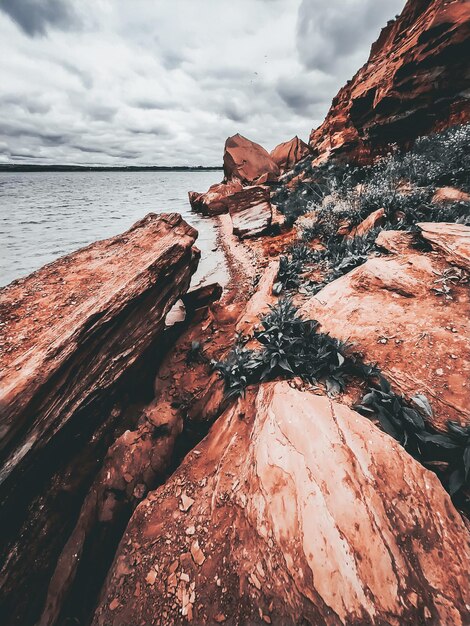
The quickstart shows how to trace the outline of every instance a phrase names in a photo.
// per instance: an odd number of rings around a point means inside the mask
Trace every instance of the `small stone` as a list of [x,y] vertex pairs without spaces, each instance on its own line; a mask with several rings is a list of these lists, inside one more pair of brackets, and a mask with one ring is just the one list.
[[181,497],[181,502],[179,507],[181,511],[186,512],[191,508],[195,501],[184,492],[182,492]]
[[221,623],[225,621],[226,619],[225,615],[221,613],[218,614],[214,616],[214,620],[218,623]]
[[437,370],[436,368],[436,375],[441,376],[445,373],[444,372],[442,368],[438,368]]
[[189,582],[190,580],[190,578],[188,574],[183,572],[180,575],[180,579],[186,582]]
[[205,556],[201,549],[197,540],[195,540],[191,545],[191,549],[190,547],[192,557],[195,563],[200,566],[204,563],[205,559]]
[[113,611],[118,607],[120,603],[118,598],[114,598],[109,605],[109,609],[112,611]]
[[196,530],[194,525],[192,525],[188,527],[185,532],[186,532],[187,535],[191,536],[195,534]]
[[150,570],[147,575],[146,578],[146,580],[147,584],[152,585],[154,585],[157,575],[158,574],[154,571],[156,570]]

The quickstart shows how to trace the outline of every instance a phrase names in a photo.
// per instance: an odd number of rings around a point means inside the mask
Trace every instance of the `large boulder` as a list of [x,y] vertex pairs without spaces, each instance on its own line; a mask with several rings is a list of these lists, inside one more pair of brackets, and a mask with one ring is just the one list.
[[189,454],[171,479],[139,505],[126,531],[109,574],[93,622],[95,626],[126,626],[155,623],[164,624],[311,624],[337,625],[468,624],[470,617],[470,592],[467,582],[470,560],[468,531],[436,477],[409,456],[400,445],[358,413],[327,398],[300,391],[283,381],[252,389],[217,421],[206,438]]
[[[133,380],[131,374],[151,350],[155,359],[164,349],[162,339],[167,311],[187,291],[200,254],[193,246],[198,233],[176,214],[150,214],[121,235],[95,243],[48,265],[27,277],[14,282],[0,292],[2,359],[0,381],[0,498],[2,537],[0,560],[1,623],[34,624],[57,556],[80,509],[87,488],[101,465],[107,448],[126,423],[125,409],[133,400],[128,399],[139,387],[139,377]],[[34,589],[34,594],[25,602],[27,589]]]
[[227,198],[227,204],[233,225],[233,233],[240,238],[254,237],[262,234],[267,230],[271,223],[272,219],[272,210],[270,202],[270,193],[268,188],[260,186],[247,187]]
[[244,184],[257,183],[261,183],[278,179],[280,172],[279,167],[273,160],[267,151],[260,145],[238,134],[226,139],[223,161],[224,171],[226,180],[239,180]]
[[[448,419],[470,425],[470,415],[468,383],[470,376],[470,348],[468,340],[470,333],[470,295],[466,286],[449,278],[450,298],[440,291],[450,268],[441,255],[420,252],[412,246],[412,241],[408,233],[395,232],[396,245],[391,239],[392,232],[387,230],[387,237],[380,237],[377,242],[391,251],[391,255],[371,258],[364,264],[326,286],[302,306],[302,313],[306,318],[319,320],[322,330],[339,339],[353,343],[355,350],[362,353],[366,362],[376,363],[399,392],[408,397],[421,393],[428,397],[434,412],[430,421],[437,430],[446,431]],[[463,251],[463,232],[470,233],[470,228],[448,224],[421,224],[421,228],[428,228],[434,245],[450,248],[459,241],[461,246],[460,255],[468,254],[470,247],[468,237]]]
[[324,160],[333,152],[360,161],[370,161],[371,157],[386,151],[391,143],[407,147],[416,137],[457,124],[470,121],[470,106],[468,98],[468,58],[470,51],[470,3],[466,0],[447,2],[440,0],[409,0],[397,19],[389,21],[372,47],[368,61],[337,94],[323,124],[311,133],[310,144],[318,161]]
[[270,154],[271,158],[278,166],[281,173],[291,170],[295,165],[298,162],[309,154],[311,150],[309,145],[304,142],[297,135],[289,141],[280,144],[273,149]]
[[216,184],[211,186],[208,191],[204,193],[200,193],[192,191],[188,192],[189,200],[193,210],[208,216],[213,216],[222,214],[228,212],[227,200],[232,194],[242,190],[242,184],[237,180],[230,180],[229,182]]

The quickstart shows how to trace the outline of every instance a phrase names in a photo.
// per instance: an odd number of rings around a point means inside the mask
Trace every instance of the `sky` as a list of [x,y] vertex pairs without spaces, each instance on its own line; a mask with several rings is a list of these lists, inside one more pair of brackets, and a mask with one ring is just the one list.
[[238,132],[269,149],[297,135],[307,142],[311,129],[321,124],[337,91],[367,59],[372,42],[376,40],[382,27],[404,8],[405,0],[211,0],[0,0],[0,163],[80,164],[103,165],[221,165],[225,138]]

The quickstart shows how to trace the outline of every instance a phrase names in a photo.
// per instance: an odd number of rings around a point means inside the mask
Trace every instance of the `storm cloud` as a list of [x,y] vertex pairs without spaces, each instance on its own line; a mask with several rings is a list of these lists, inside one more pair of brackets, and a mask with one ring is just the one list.
[[382,26],[404,7],[404,0],[238,0],[237,4],[212,0],[173,0],[120,2],[113,0],[0,0],[0,36],[5,52],[0,58],[0,162],[103,164],[220,165],[225,137],[239,132],[270,149],[294,135],[307,138],[311,129],[320,124],[336,92],[367,58],[371,43],[376,39]]

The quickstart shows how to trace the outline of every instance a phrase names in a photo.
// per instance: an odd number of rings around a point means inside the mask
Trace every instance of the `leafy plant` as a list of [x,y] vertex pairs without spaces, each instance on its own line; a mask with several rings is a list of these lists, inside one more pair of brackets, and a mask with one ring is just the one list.
[[389,382],[380,374],[377,385],[369,389],[356,409],[365,415],[376,415],[383,430],[395,439],[413,456],[424,464],[440,461],[448,467],[444,483],[451,495],[457,494],[465,485],[469,485],[470,469],[470,426],[463,427],[454,422],[448,422],[448,433],[440,433],[432,429],[426,419],[433,416],[433,412],[429,402],[424,395],[418,394],[412,398],[412,404],[408,403],[403,397],[393,392]]
[[346,375],[355,373],[357,368],[355,360],[350,356],[346,356],[347,345],[331,337],[327,334],[318,332],[318,322],[314,320],[305,320],[298,314],[298,310],[288,297],[277,302],[267,314],[261,317],[261,328],[255,331],[254,337],[261,346],[256,350],[245,349],[246,338],[238,336],[234,347],[225,360],[213,364],[215,369],[219,371],[225,382],[227,396],[240,395],[247,385],[267,380],[271,380],[279,376],[288,377],[298,376],[308,383],[315,384],[320,380],[324,380],[330,392],[334,393],[344,388]]

